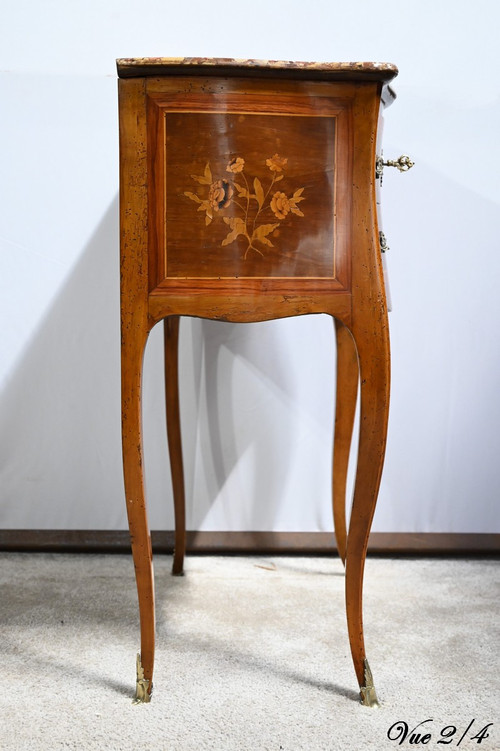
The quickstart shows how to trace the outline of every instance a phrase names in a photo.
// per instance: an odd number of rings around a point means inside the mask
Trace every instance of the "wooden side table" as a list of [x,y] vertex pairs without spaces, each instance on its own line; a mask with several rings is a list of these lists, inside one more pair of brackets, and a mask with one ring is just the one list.
[[[333,485],[335,530],[339,553],[345,564],[347,622],[353,661],[363,704],[372,705],[377,701],[364,644],[362,614],[362,583],[367,544],[383,466],[389,405],[390,357],[387,312],[376,209],[377,127],[381,106],[394,99],[388,83],[398,72],[392,64],[358,63],[315,64],[226,60],[149,58],[119,60],[120,154],[122,381],[122,423],[125,490],[140,608],[141,650],[137,665],[137,701],[151,700],[155,633],[153,567],[143,479],[141,388],[143,354],[148,334],[157,322],[164,319],[167,426],[174,495],[176,532],[173,574],[182,573],[185,544],[184,487],[179,414],[177,348],[180,315],[236,322],[250,322],[313,313],[326,313],[334,318],[338,353]],[[351,517],[346,534],[345,503],[346,478],[358,385],[361,393],[359,450]]]

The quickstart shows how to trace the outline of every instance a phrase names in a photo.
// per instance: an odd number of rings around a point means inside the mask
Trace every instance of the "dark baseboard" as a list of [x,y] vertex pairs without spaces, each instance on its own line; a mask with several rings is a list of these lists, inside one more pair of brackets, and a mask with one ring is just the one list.
[[[322,532],[204,532],[188,531],[187,536],[187,553],[216,554],[332,554],[335,550],[335,534]],[[0,550],[15,552],[63,552],[122,553],[130,551],[129,531],[83,530],[26,530],[0,530]],[[375,533],[370,534],[368,554],[391,555],[500,555],[500,534],[411,533]],[[153,550],[157,553],[173,553],[174,535],[173,531],[152,531]]]

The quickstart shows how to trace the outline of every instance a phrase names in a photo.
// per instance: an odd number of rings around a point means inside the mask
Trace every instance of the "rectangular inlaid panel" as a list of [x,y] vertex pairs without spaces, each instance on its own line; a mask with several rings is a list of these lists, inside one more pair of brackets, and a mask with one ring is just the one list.
[[220,78],[213,82],[167,81],[160,79],[152,83],[148,95],[149,227],[150,290],[181,288],[201,289],[221,279],[238,285],[260,281],[285,289],[299,282],[305,289],[318,284],[326,291],[345,291],[349,288],[352,174],[352,93],[339,97],[339,86],[288,83],[285,91],[277,92],[270,83],[228,82]]
[[166,278],[303,277],[335,277],[334,219],[335,117],[299,116],[226,112],[166,112],[165,116]]

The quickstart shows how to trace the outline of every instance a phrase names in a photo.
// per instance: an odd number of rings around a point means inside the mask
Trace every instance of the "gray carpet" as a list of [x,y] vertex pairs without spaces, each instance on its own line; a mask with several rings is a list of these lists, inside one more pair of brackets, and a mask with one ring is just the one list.
[[[431,733],[425,748],[455,748],[472,719],[474,723],[460,744],[462,749],[500,749],[499,634],[500,591],[498,562],[489,560],[368,559],[365,580],[365,639],[381,707],[373,710],[360,705],[349,651],[344,613],[343,570],[338,558],[190,557],[183,579],[169,576],[170,558],[158,556],[155,561],[157,589],[157,653],[153,699],[150,705],[133,706],[135,655],[140,641],[133,566],[128,556],[2,554],[0,558],[1,604],[0,634],[2,673],[0,699],[0,749],[7,751],[63,749],[126,751],[254,751],[315,751],[416,748],[392,729],[393,741],[386,736],[391,725],[407,721],[410,730],[419,723],[431,719],[417,731]],[[449,744],[438,745],[441,729],[454,724],[457,729]],[[493,721],[480,745],[470,737]]]

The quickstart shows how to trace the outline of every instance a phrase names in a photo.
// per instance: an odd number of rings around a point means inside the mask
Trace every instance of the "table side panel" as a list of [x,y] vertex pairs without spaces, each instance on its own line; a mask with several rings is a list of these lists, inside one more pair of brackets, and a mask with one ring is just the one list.
[[158,295],[191,282],[194,288],[213,287],[213,280],[233,280],[237,288],[244,288],[245,280],[273,280],[277,287],[311,289],[317,284],[332,291],[348,291],[350,280],[349,240],[350,232],[352,165],[352,106],[357,86],[350,85],[287,82],[286,92],[269,82],[225,80],[148,80],[148,115],[150,263],[150,291]]

